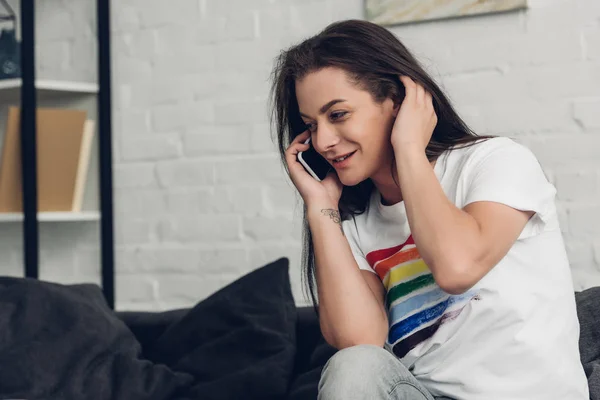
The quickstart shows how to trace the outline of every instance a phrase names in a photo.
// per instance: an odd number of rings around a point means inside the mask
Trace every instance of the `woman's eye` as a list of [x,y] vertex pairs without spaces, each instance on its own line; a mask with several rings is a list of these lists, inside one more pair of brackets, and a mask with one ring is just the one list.
[[339,111],[337,112],[333,112],[330,114],[330,118],[333,120],[337,120],[337,119],[341,118],[347,114],[347,112],[343,111]]

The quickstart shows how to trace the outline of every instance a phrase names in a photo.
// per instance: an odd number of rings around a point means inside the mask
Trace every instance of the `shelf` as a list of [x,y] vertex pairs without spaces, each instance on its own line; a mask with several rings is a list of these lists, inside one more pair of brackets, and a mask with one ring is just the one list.
[[[64,222],[87,221],[95,221],[100,220],[100,213],[95,211],[87,211],[83,212],[44,212],[38,213],[38,222]],[[0,222],[18,222],[23,221],[24,218],[22,213],[0,213]]]
[[[47,98],[59,97],[67,95],[88,95],[97,94],[99,90],[99,85],[95,83],[78,82],[54,80],[45,80],[41,79],[36,81],[36,86],[38,93],[38,97]],[[20,98],[20,94],[22,83],[22,79],[8,79],[4,80],[0,80],[0,102],[14,101]]]

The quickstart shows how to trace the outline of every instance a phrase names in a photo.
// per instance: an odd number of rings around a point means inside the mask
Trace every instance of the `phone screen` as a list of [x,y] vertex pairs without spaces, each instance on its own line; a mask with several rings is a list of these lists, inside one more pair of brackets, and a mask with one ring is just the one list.
[[327,175],[327,173],[332,169],[331,164],[316,151],[310,142],[310,138],[304,143],[308,143],[310,146],[308,150],[303,152],[298,152],[298,160],[304,167],[313,177],[319,181],[322,181]]

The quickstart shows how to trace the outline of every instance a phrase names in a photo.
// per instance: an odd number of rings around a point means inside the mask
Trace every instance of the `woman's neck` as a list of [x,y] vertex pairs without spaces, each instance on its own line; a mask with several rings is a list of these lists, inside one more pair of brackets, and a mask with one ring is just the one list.
[[[371,178],[375,186],[381,195],[381,201],[383,205],[390,206],[402,202],[403,200],[402,192],[396,170],[395,163],[394,166],[386,171],[379,171],[381,172]],[[434,169],[437,160],[434,160],[431,164]]]
[[391,170],[386,174],[379,174],[373,177],[372,180],[376,188],[381,195],[381,200],[382,204],[387,206],[399,203],[399,202],[403,201],[402,192],[400,188],[396,174],[392,175]]

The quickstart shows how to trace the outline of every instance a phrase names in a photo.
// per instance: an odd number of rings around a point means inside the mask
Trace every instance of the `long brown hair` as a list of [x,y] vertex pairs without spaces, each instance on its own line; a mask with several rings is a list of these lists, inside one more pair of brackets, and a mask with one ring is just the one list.
[[[442,91],[403,44],[388,30],[376,24],[359,20],[348,20],[331,24],[321,32],[284,51],[277,57],[273,71],[270,104],[272,125],[276,126],[276,137],[282,162],[287,171],[285,151],[295,137],[306,129],[300,116],[295,89],[295,82],[310,73],[326,67],[336,67],[344,70],[358,87],[369,92],[378,104],[389,98],[401,102],[404,97],[404,87],[399,79],[400,75],[408,76],[420,84],[431,94],[438,121],[426,150],[426,155],[430,161],[436,160],[443,152],[455,146],[462,147],[470,145],[485,137],[477,136],[458,115]],[[343,220],[365,212],[375,184],[368,179],[352,187],[344,186],[339,203],[339,210]],[[302,259],[304,288],[309,294],[316,310],[314,249],[305,209]]]

